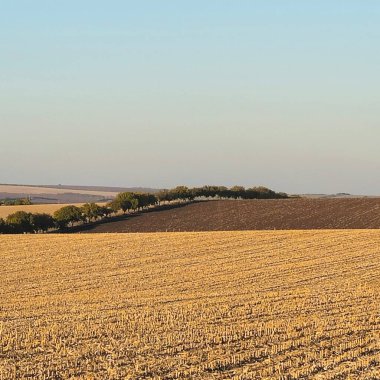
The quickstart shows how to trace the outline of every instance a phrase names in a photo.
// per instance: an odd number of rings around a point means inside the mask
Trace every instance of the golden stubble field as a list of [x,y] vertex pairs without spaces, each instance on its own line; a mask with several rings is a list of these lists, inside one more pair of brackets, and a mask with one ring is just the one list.
[[[72,205],[79,207],[83,205],[83,203],[76,203],[72,204],[38,204],[30,205],[0,206],[0,218],[5,218],[11,214],[19,211],[23,211],[33,213],[46,213],[52,215],[59,209],[65,206]],[[106,204],[101,202],[96,203],[101,206]]]
[[[9,215],[16,212],[21,211],[23,211],[33,213],[47,213],[51,215],[53,215],[54,212],[62,207],[69,205],[67,204],[40,204],[36,205],[30,205],[0,206],[0,218],[4,218],[4,219]],[[74,204],[77,206],[81,206],[83,204]]]
[[125,234],[0,236],[0,379],[309,379],[380,379],[380,231],[372,230],[340,231],[295,231]]

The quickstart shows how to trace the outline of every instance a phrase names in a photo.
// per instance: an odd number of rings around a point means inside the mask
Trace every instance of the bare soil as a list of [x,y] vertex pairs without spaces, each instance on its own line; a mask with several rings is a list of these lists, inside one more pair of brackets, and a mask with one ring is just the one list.
[[357,198],[353,199],[298,199],[276,200],[233,200],[205,201],[193,203],[179,207],[152,212],[141,213],[117,220],[88,227],[80,232],[117,232],[121,233],[128,232],[216,231],[251,230],[286,230],[321,229],[375,229],[380,228],[380,198]]

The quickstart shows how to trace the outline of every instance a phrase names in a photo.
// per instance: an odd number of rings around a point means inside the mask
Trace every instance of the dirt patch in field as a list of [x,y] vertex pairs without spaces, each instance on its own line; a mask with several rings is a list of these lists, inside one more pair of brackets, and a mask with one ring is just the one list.
[[80,232],[149,232],[182,231],[259,230],[268,230],[283,229],[288,230],[311,229],[375,229],[380,228],[380,198],[359,198],[357,199],[299,199],[277,200],[261,200],[213,201],[192,203],[183,207],[153,212],[143,213],[128,217],[125,219],[93,226]]

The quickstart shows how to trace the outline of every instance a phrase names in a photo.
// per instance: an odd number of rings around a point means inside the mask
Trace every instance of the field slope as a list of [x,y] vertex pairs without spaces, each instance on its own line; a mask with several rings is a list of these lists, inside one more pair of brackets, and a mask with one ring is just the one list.
[[97,235],[29,235],[0,237],[0,378],[81,379],[323,379],[380,379],[380,373],[380,232],[372,230],[346,231],[273,231]]
[[262,230],[329,229],[380,229],[380,198],[325,199],[308,199],[265,200],[239,200],[235,201],[227,200],[203,202],[194,203],[187,206],[163,211],[146,213],[120,221],[94,226],[86,232],[154,232],[177,231],[221,231]]

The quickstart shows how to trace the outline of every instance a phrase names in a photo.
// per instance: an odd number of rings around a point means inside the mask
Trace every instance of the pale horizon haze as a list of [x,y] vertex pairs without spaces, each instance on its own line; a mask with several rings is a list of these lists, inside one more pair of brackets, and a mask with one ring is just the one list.
[[206,184],[251,186],[262,185],[290,193],[338,193],[380,195],[380,2],[373,0],[260,0],[219,0],[65,1],[0,1],[0,183],[167,187],[179,185],[197,186]]

